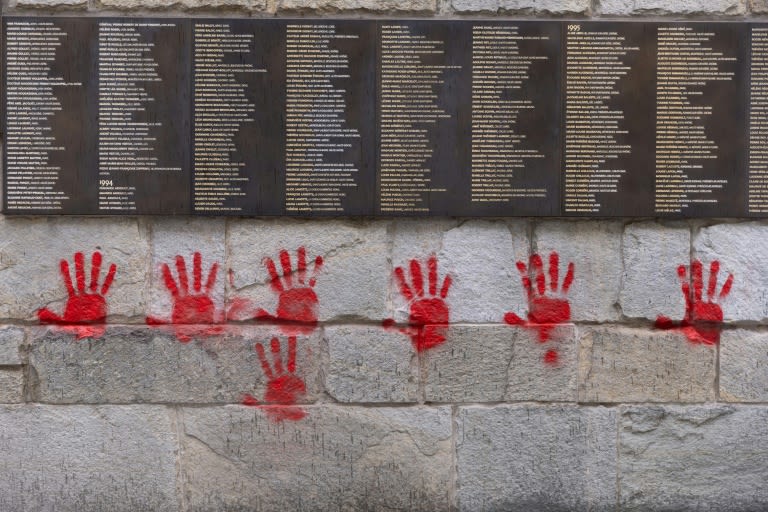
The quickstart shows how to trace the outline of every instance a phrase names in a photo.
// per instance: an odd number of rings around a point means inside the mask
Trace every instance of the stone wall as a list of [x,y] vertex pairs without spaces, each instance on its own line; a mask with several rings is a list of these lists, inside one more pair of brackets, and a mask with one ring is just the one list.
[[[765,510],[768,498],[768,223],[733,220],[657,221],[650,219],[583,221],[532,219],[305,220],[295,219],[3,217],[0,226],[0,511],[434,510]],[[596,18],[648,16],[742,19],[768,14],[764,0],[217,0],[10,0],[3,8],[10,13],[281,15],[516,16]],[[70,299],[59,261],[66,260],[78,295],[76,252],[82,254],[84,292],[90,296],[94,252],[103,256],[93,294],[99,295],[113,263],[117,268],[103,304]],[[701,262],[702,316],[716,319],[721,310],[724,325],[685,325],[687,313],[678,267],[696,288],[697,262]],[[66,325],[103,306],[108,314],[106,327]],[[447,319],[449,326],[410,327],[409,315]],[[546,293],[539,297],[535,255],[541,256]],[[534,297],[527,297],[517,262],[525,263]],[[307,273],[297,272],[300,247],[306,253]],[[290,260],[290,278],[283,278],[283,250]],[[558,325],[536,323],[536,312],[544,319],[557,317]],[[413,298],[421,280],[427,303]],[[550,289],[552,267],[559,269],[555,292]],[[710,279],[712,262],[720,263],[716,282]],[[566,284],[569,263],[573,264],[573,285]],[[317,255],[323,262],[311,282]]]

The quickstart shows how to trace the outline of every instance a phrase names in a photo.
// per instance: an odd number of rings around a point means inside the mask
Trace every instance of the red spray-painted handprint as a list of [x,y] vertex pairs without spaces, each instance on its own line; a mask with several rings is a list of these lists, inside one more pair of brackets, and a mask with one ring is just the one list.
[[[528,320],[525,321],[513,312],[509,312],[504,315],[504,321],[511,325],[517,325],[536,330],[538,334],[539,341],[546,342],[551,338],[551,334],[558,324],[566,323],[571,319],[570,302],[565,298],[574,279],[574,264],[569,262],[566,274],[559,291],[559,255],[553,251],[549,257],[549,274],[550,282],[548,295],[543,262],[541,256],[537,254],[532,255],[530,259],[530,270],[523,261],[517,261],[517,267],[521,275],[523,286],[526,292],[529,305]],[[546,363],[558,363],[558,354],[556,350],[548,350],[544,357]],[[533,270],[536,286],[534,286],[528,271]]]
[[255,320],[276,322],[281,324],[281,330],[288,335],[306,334],[312,332],[317,324],[317,316],[318,299],[313,289],[316,283],[316,277],[323,264],[323,259],[320,255],[315,258],[311,276],[307,280],[307,259],[305,247],[299,247],[297,251],[297,262],[295,280],[289,253],[285,250],[280,251],[280,262],[283,274],[278,274],[274,260],[267,258],[263,260],[271,278],[270,284],[274,292],[278,294],[277,314],[273,315],[262,309],[258,309],[255,316]]
[[261,406],[256,398],[247,393],[243,399],[243,405],[262,407],[270,419],[277,422],[285,420],[298,421],[307,415],[302,408],[295,406],[296,402],[306,394],[306,387],[304,381],[295,375],[296,369],[296,348],[297,342],[295,336],[288,336],[288,346],[287,373],[283,366],[280,342],[276,337],[271,339],[271,348],[273,363],[271,367],[267,359],[263,345],[259,342],[255,346],[262,368],[267,379],[267,388],[264,395],[264,401],[275,405]]
[[702,264],[698,259],[691,263],[691,276],[693,284],[693,293],[692,295],[686,265],[680,265],[677,270],[681,283],[681,287],[685,300],[686,307],[684,319],[680,322],[676,322],[664,316],[659,316],[654,325],[660,329],[679,329],[692,342],[713,345],[719,342],[723,318],[723,313],[720,306],[715,300],[721,301],[727,297],[730,292],[734,279],[732,274],[729,274],[718,295],[716,296],[717,283],[720,264],[717,260],[711,262],[707,291],[707,300],[703,300],[703,271]]
[[[447,328],[450,321],[449,308],[445,300],[453,280],[450,275],[446,275],[438,293],[438,281],[437,258],[433,253],[427,261],[428,281],[428,296],[425,296],[424,281],[421,264],[415,259],[411,260],[410,265],[411,286],[407,283],[403,267],[397,267],[394,272],[401,294],[409,303],[409,327],[399,330],[410,337],[415,348],[419,352],[432,348],[444,342]],[[386,319],[383,323],[383,327],[391,327],[395,323],[393,319]]]
[[97,251],[92,254],[90,283],[86,291],[84,256],[82,252],[78,252],[74,255],[76,288],[73,284],[70,273],[69,263],[65,260],[60,260],[60,271],[68,293],[68,297],[63,315],[60,316],[46,308],[39,309],[37,313],[39,320],[43,323],[63,325],[64,329],[77,335],[78,339],[89,337],[98,337],[104,334],[105,330],[104,324],[107,313],[107,306],[105,297],[109,290],[114,279],[117,267],[112,263],[100,288],[98,282],[101,273],[102,255]]
[[200,335],[207,336],[219,334],[223,331],[221,327],[212,325],[222,323],[224,319],[223,313],[217,312],[214,303],[210,296],[216,280],[218,268],[218,263],[213,263],[210,269],[204,287],[202,281],[202,258],[200,252],[194,252],[193,257],[193,289],[190,293],[188,276],[185,259],[178,254],[175,260],[178,277],[178,284],[174,278],[168,265],[164,263],[161,267],[165,286],[172,295],[173,306],[170,320],[164,320],[151,317],[146,318],[147,324],[155,326],[166,325],[173,325],[177,338],[183,342],[189,341],[193,336]]

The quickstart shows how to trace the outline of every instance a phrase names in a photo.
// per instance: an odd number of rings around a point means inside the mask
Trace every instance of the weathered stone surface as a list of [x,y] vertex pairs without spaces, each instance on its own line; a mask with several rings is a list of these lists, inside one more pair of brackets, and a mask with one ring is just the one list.
[[753,13],[757,14],[761,14],[768,13],[768,0],[749,0],[749,10]]
[[479,13],[483,12],[492,13],[545,14],[563,15],[570,14],[589,14],[591,7],[591,0],[452,0],[451,5],[454,12]]
[[[704,266],[704,283],[708,282],[711,261],[717,260],[720,264],[720,270],[716,293],[719,293],[729,273],[733,274],[734,280],[731,292],[725,300],[714,299],[721,304],[724,320],[752,320],[761,321],[768,320],[768,272],[768,226],[755,222],[730,224],[720,224],[700,229],[694,239],[695,257],[701,261]],[[706,288],[704,292],[706,298]]]
[[318,275],[314,291],[319,299],[319,320],[363,318],[381,321],[387,314],[387,290],[391,269],[388,258],[389,247],[386,221],[359,223],[344,221],[276,221],[240,220],[230,223],[228,239],[229,266],[233,271],[234,289],[228,290],[228,299],[233,302],[236,298],[249,300],[256,306],[274,315],[279,295],[269,286],[270,278],[263,261],[266,257],[274,259],[278,272],[282,275],[279,256],[281,250],[288,250],[295,271],[297,258],[296,251],[301,246],[305,247],[309,263],[317,256],[324,257],[324,264]]
[[558,289],[560,290],[570,262],[574,263],[574,280],[567,297],[570,303],[572,320],[603,321],[619,320],[620,314],[617,307],[622,276],[622,266],[621,247],[623,226],[621,222],[602,221],[550,222],[545,221],[535,225],[533,241],[534,251],[541,255],[544,262],[545,273],[549,287],[549,256],[553,251],[559,254],[560,267]]
[[677,272],[678,266],[682,264],[688,265],[690,261],[690,232],[688,226],[668,227],[652,222],[640,222],[627,225],[624,232],[622,247],[624,267],[622,288],[620,294],[620,305],[625,316],[655,320],[660,314],[676,320],[682,319],[685,312],[685,304]]
[[[197,319],[193,323],[210,323],[212,318],[220,323],[225,319],[224,308],[224,292],[227,273],[225,258],[225,224],[223,220],[203,218],[191,219],[162,218],[154,221],[152,228],[152,267],[150,301],[150,315],[154,318],[171,321],[174,302],[173,297],[163,278],[162,265],[167,264],[177,287],[183,296],[202,295],[209,297],[213,303],[215,312],[210,310],[198,312],[193,308],[185,308],[189,312],[183,316]],[[193,255],[198,251],[201,255],[200,291],[195,290]],[[184,292],[176,262],[177,255],[184,259],[189,291]],[[215,263],[217,266],[216,279],[210,292],[206,293],[205,287]]]
[[272,422],[263,409],[228,406],[217,408],[183,409],[182,471],[184,480],[184,497],[190,511],[233,510],[449,510],[452,479],[451,415],[450,407],[428,408],[371,408],[324,406],[306,407],[307,416],[299,421]]
[[459,509],[467,511],[516,511],[613,510],[616,502],[616,413],[613,409],[566,406],[504,405],[491,408],[479,407],[461,407],[458,414],[457,452]]
[[[513,400],[576,401],[576,387],[577,348],[575,327],[571,325],[558,326],[551,334],[551,340],[544,343],[540,342],[536,331],[504,325],[488,326],[460,326],[450,326],[446,342],[423,353],[423,378],[425,382],[425,397],[428,402],[471,402]],[[545,354],[550,350],[556,350],[558,355],[556,363],[545,362]]]
[[389,12],[434,13],[437,7],[437,0],[278,0],[278,11],[308,11],[331,12],[358,11],[385,13]]
[[177,511],[175,454],[177,449],[173,426],[167,408],[146,406],[58,407],[39,405],[0,406],[0,452],[4,455],[0,461],[0,509],[9,511],[94,512],[107,510],[132,512],[139,510]]
[[7,326],[0,328],[0,366],[13,365],[18,365],[22,364],[20,348],[24,342],[25,336],[23,329]]
[[85,9],[89,6],[87,0],[9,0],[10,7],[23,8],[56,9]]
[[719,364],[720,370],[719,383],[721,400],[739,402],[768,402],[768,334],[764,332],[753,332],[741,329],[723,331],[721,335],[720,360]]
[[622,16],[633,15],[735,15],[740,15],[746,12],[745,0],[599,0],[601,14]]
[[148,232],[137,219],[125,218],[98,219],[94,218],[22,218],[0,217],[0,238],[15,243],[5,243],[0,250],[0,318],[37,320],[36,312],[43,307],[62,315],[68,296],[60,270],[60,260],[65,259],[69,262],[71,276],[75,272],[73,255],[79,251],[85,253],[85,275],[90,276],[91,256],[94,251],[101,251],[103,259],[99,284],[103,282],[110,264],[116,264],[117,270],[114,281],[106,297],[108,313],[111,319],[131,317],[134,321],[142,321],[145,314],[149,250]]
[[731,405],[713,405],[706,406],[635,406],[622,408],[622,426],[619,433],[620,453],[619,478],[621,510],[741,511],[764,510],[768,507],[768,489],[764,484],[768,477],[768,445],[765,441],[768,436],[768,407],[737,408]]
[[10,404],[23,402],[23,387],[24,383],[23,370],[21,367],[13,368],[5,367],[0,369],[0,404]]
[[716,357],[716,348],[710,345],[690,343],[681,333],[611,326],[607,327],[580,327],[579,400],[585,402],[701,402],[715,399]]
[[329,326],[324,329],[324,340],[327,345],[328,361],[325,370],[325,390],[336,400],[342,402],[413,402],[418,400],[418,361],[409,337],[394,329],[384,329],[380,326]]
[[262,11],[266,11],[268,6],[267,0],[97,0],[100,7],[110,9],[127,10],[150,9],[177,9],[200,10],[219,10],[226,9]]
[[[257,342],[264,343],[266,356],[273,369],[274,365],[269,342],[274,332],[264,327],[230,327],[227,332],[211,337],[199,337],[188,343],[180,343],[168,328],[153,329],[148,327],[110,327],[102,339],[77,341],[52,329],[38,328],[33,335],[29,359],[36,378],[33,387],[35,400],[59,403],[240,403],[246,393],[262,401],[268,384],[254,347]],[[309,338],[298,338],[295,374],[305,382],[307,392],[300,402],[312,401],[319,391],[317,382],[320,363],[319,333]],[[288,345],[285,337],[279,336],[281,360],[287,373]]]
[[[473,219],[445,232],[441,249],[437,255],[439,262],[438,272],[440,276],[451,274],[452,284],[447,299],[450,306],[451,322],[484,322],[497,323],[502,321],[505,311],[519,311],[527,309],[527,300],[514,262],[528,259],[530,243],[527,233],[528,226],[525,221],[493,222]],[[406,307],[403,301],[398,312],[405,318]],[[407,265],[407,261],[395,260],[400,265]]]

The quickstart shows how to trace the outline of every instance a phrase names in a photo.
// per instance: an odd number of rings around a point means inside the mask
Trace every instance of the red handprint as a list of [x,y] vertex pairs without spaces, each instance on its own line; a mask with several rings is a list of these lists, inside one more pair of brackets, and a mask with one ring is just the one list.
[[275,336],[271,341],[271,349],[273,360],[273,367],[269,364],[262,344],[258,342],[255,346],[262,368],[267,379],[267,388],[264,395],[264,400],[268,403],[280,405],[261,406],[256,398],[247,393],[243,399],[243,405],[262,407],[270,419],[277,422],[287,420],[298,421],[307,415],[302,408],[294,406],[298,400],[306,394],[306,387],[304,381],[295,375],[296,367],[296,336],[288,336],[288,347],[287,374],[283,367],[280,341]]
[[98,284],[103,256],[97,251],[92,254],[90,283],[87,292],[85,284],[84,256],[82,252],[77,252],[74,256],[75,267],[76,289],[73,285],[70,273],[69,263],[65,260],[60,260],[60,271],[68,293],[68,297],[62,317],[46,308],[41,308],[37,313],[39,320],[43,323],[66,325],[65,329],[76,334],[78,339],[86,337],[98,337],[104,334],[105,330],[104,324],[107,313],[107,307],[105,296],[108,292],[114,279],[117,267],[112,263],[99,290]]
[[[539,341],[545,342],[550,339],[552,330],[559,324],[567,323],[571,316],[570,305],[566,297],[574,278],[574,265],[571,261],[568,265],[568,269],[559,292],[559,255],[553,251],[549,257],[550,296],[547,292],[546,280],[542,258],[537,254],[532,255],[530,259],[530,268],[533,272],[536,283],[535,289],[529,273],[529,269],[523,261],[517,261],[517,267],[521,275],[523,286],[526,292],[529,305],[528,320],[525,321],[513,312],[507,312],[504,316],[504,321],[511,325],[517,325],[536,330],[538,334]],[[545,362],[555,364],[558,360],[558,355],[556,350],[548,350],[544,357]]]
[[222,323],[224,318],[223,313],[217,312],[210,295],[216,280],[218,268],[218,263],[213,263],[209,271],[204,287],[202,281],[202,258],[200,252],[194,252],[193,257],[193,293],[190,293],[186,264],[183,256],[177,255],[175,260],[178,277],[178,284],[174,279],[168,264],[162,264],[162,272],[165,285],[172,296],[173,306],[170,320],[163,320],[152,317],[146,317],[147,324],[155,326],[173,324],[178,340],[186,342],[196,335],[214,335],[222,332],[221,327],[210,325]]
[[727,297],[730,292],[733,282],[733,275],[729,274],[717,297],[715,295],[720,264],[717,260],[711,262],[707,291],[707,301],[703,299],[703,274],[702,263],[695,259],[691,265],[691,275],[693,283],[693,298],[691,294],[690,285],[686,265],[680,265],[677,270],[681,283],[681,287],[685,300],[686,307],[684,319],[680,322],[675,322],[664,316],[659,316],[654,325],[660,329],[679,329],[691,342],[713,345],[719,342],[723,318],[723,313],[721,307],[715,300],[721,301]]
[[281,330],[288,335],[306,334],[312,332],[317,324],[317,316],[318,299],[313,289],[316,283],[316,277],[323,264],[323,259],[320,255],[315,258],[312,274],[307,281],[307,262],[306,251],[304,247],[298,247],[297,254],[296,283],[294,279],[290,255],[285,249],[280,252],[280,259],[283,275],[279,275],[274,262],[271,258],[266,258],[264,262],[271,279],[270,283],[274,292],[278,294],[278,302],[276,314],[272,315],[263,309],[258,309],[255,316],[256,320],[274,321],[281,324]]
[[[451,276],[446,274],[438,295],[437,287],[438,283],[437,258],[433,253],[427,261],[428,279],[428,297],[425,297],[424,282],[422,268],[418,260],[414,259],[410,261],[410,273],[412,287],[407,284],[403,267],[397,267],[394,272],[402,295],[410,303],[409,310],[409,327],[399,330],[410,337],[415,348],[419,352],[432,348],[444,342],[447,328],[450,321],[449,316],[449,308],[445,300],[452,282]],[[386,319],[383,323],[383,327],[391,327],[395,323],[393,319]]]

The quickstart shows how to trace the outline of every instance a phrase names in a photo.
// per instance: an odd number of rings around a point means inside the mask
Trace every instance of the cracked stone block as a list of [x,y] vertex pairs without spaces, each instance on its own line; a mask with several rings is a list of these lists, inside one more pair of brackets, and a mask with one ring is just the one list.
[[623,270],[621,252],[623,225],[618,221],[576,221],[572,222],[558,221],[545,221],[535,225],[533,241],[534,250],[543,258],[547,287],[551,283],[549,275],[549,256],[553,251],[559,254],[559,281],[556,288],[560,290],[570,262],[574,263],[574,278],[572,286],[565,297],[569,300],[571,311],[571,319],[575,321],[614,321],[620,319],[620,313],[617,308]]
[[0,369],[0,404],[7,404],[20,403],[24,401],[23,396],[24,376],[22,367],[14,368],[4,367]]
[[451,502],[452,464],[451,407],[365,408],[322,405],[305,407],[306,416],[298,421],[273,422],[265,409],[230,406],[211,408],[183,409],[182,472],[184,498],[190,511],[223,510],[358,510],[449,510]]
[[741,15],[746,13],[745,0],[599,0],[601,14],[606,15],[626,16],[633,15],[715,15]]
[[328,361],[325,367],[325,390],[336,400],[342,402],[414,402],[418,400],[418,365],[417,358],[409,337],[394,329],[384,329],[380,326],[350,326],[329,326],[324,329],[324,340],[327,346]]
[[[190,219],[162,218],[154,220],[152,228],[152,272],[150,282],[150,315],[154,318],[170,322],[175,302],[170,289],[166,286],[162,271],[163,265],[167,265],[177,288],[183,296],[195,295],[208,297],[211,301],[206,301],[207,307],[201,311],[197,304],[187,308],[179,307],[179,319],[184,318],[187,323],[204,323],[221,322],[225,319],[224,308],[224,290],[227,276],[225,242],[225,224],[223,220],[206,218]],[[180,278],[176,259],[178,255],[182,257],[188,284],[186,294]],[[200,280],[196,282],[194,258],[196,251],[201,254]],[[214,278],[210,291],[206,292],[209,278]],[[216,272],[212,272],[215,264]]]
[[690,231],[687,226],[669,227],[652,222],[631,223],[625,227],[622,244],[624,271],[619,299],[623,314],[628,317],[655,320],[660,314],[676,320],[682,319],[685,312],[685,304],[677,272],[678,265],[690,263]]
[[0,238],[7,240],[23,240],[23,243],[5,243],[0,249],[0,318],[7,318],[37,321],[37,311],[44,307],[59,315],[63,314],[68,295],[60,270],[60,260],[68,260],[73,283],[75,273],[74,256],[76,252],[84,252],[86,285],[90,285],[92,253],[99,250],[103,257],[98,285],[102,284],[112,263],[117,266],[116,275],[106,297],[109,321],[120,318],[143,322],[146,306],[146,289],[149,255],[149,239],[147,231],[135,218],[43,218],[20,218],[0,217]]
[[254,11],[267,11],[267,0],[98,0],[98,4],[101,8],[124,10],[153,9],[153,10],[166,9],[209,10],[222,9],[230,9]]
[[[228,294],[229,302],[248,302],[251,310],[261,308],[274,316],[281,296],[270,285],[271,279],[264,263],[266,257],[274,260],[278,275],[283,275],[280,260],[280,252],[285,249],[289,254],[295,275],[298,247],[305,247],[308,265],[307,285],[317,256],[322,256],[324,262],[317,275],[316,285],[313,289],[317,297],[319,321],[359,319],[381,321],[387,316],[387,286],[391,269],[388,258],[389,248],[387,221],[361,222],[326,220],[302,221],[244,220],[231,221],[228,230],[229,267],[233,272]],[[254,314],[243,313],[242,320]],[[301,288],[297,279],[293,284],[297,288]]]
[[720,224],[700,229],[694,239],[695,257],[703,263],[704,295],[706,299],[706,284],[709,278],[711,262],[717,260],[720,266],[716,294],[720,293],[729,273],[734,275],[733,284],[729,295],[724,299],[714,298],[721,306],[725,321],[738,321],[743,320],[764,321],[768,320],[768,275],[765,271],[768,267],[768,226],[755,222]]
[[176,459],[177,445],[168,409],[164,407],[140,406],[83,406],[61,407],[28,404],[15,406],[0,406],[0,450],[3,454],[0,464],[0,509],[11,511],[79,512],[104,510],[133,512],[138,510],[177,511],[179,506],[176,495]]
[[[170,328],[128,327],[110,327],[103,338],[78,341],[53,329],[38,328],[32,335],[29,362],[36,376],[34,391],[35,400],[56,403],[240,403],[248,393],[260,401],[268,401],[269,380],[265,375],[255,349],[255,343],[262,343],[265,347],[265,358],[274,371],[273,377],[280,377],[269,343],[273,335],[278,337],[279,359],[283,366],[283,374],[288,374],[289,349],[286,337],[268,328],[228,326],[226,331],[214,336],[197,336],[188,343],[180,343]],[[298,337],[295,375],[305,383],[306,394],[296,396],[300,402],[313,401],[320,391],[318,376],[320,364],[319,337],[319,332],[309,337]]]
[[[488,326],[455,326],[450,327],[446,342],[422,353],[422,374],[425,384],[425,399],[429,402],[492,402],[510,400],[576,401],[576,386],[577,350],[575,325],[560,325],[549,334],[550,340],[541,342],[537,331],[524,328],[504,325]],[[557,361],[548,361],[547,354],[553,350],[557,352]]]
[[20,349],[25,339],[25,334],[23,330],[15,327],[5,326],[0,329],[0,366],[15,365],[22,365]]
[[580,327],[579,400],[583,402],[699,402],[715,400],[716,358],[716,348],[710,345],[690,343],[682,334],[671,331],[662,331],[612,326],[608,327]]
[[768,445],[765,441],[768,437],[768,407],[736,407],[729,405],[713,404],[693,406],[631,406],[622,408],[619,438],[619,504],[621,510],[665,510],[732,511],[765,510],[768,506],[768,489],[764,484],[768,477]]
[[[500,323],[505,312],[511,309],[524,309],[528,302],[522,287],[519,273],[516,267],[516,260],[528,260],[530,243],[527,232],[528,227],[525,221],[502,222],[498,221],[472,220],[447,230],[443,235],[441,248],[437,254],[439,275],[451,274],[452,283],[447,299],[450,306],[451,322]],[[407,306],[396,288],[391,292],[398,300],[396,318],[404,318],[407,314]],[[407,260],[394,260],[399,265],[407,265]]]
[[502,405],[489,408],[476,406],[459,407],[457,441],[458,492],[459,511],[510,511],[613,510],[616,502],[616,412],[612,409],[596,407],[521,405]]
[[768,402],[768,335],[764,332],[755,332],[742,329],[725,330],[721,335],[720,354],[719,365],[720,369],[719,384],[721,400],[736,402]]
[[435,13],[437,6],[436,0],[279,0],[278,11],[309,11],[330,12],[359,11],[385,13],[390,12]]

